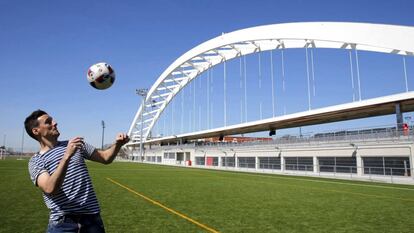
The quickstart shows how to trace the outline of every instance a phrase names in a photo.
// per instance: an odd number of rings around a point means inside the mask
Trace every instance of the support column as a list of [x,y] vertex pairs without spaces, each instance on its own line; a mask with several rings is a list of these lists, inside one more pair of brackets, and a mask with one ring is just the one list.
[[318,158],[317,156],[313,156],[313,172],[316,174],[320,173],[319,172],[319,165]]
[[356,160],[357,172],[357,176],[362,176],[363,174],[363,170],[362,157],[356,152],[358,151],[353,152],[356,154]]
[[413,162],[414,158],[413,151],[413,147],[411,144],[410,149],[410,156],[409,160],[410,168],[410,174],[413,180],[414,180],[414,173],[413,175],[414,170],[413,166],[414,164],[414,160]]
[[397,128],[399,132],[402,132],[403,124],[403,115],[401,111],[400,104],[398,103],[396,103],[395,106],[396,119],[397,123]]
[[259,160],[258,156],[255,156],[255,170],[258,170],[259,168]]
[[235,152],[233,156],[234,160],[234,165],[236,169],[240,166],[239,165],[236,153]]

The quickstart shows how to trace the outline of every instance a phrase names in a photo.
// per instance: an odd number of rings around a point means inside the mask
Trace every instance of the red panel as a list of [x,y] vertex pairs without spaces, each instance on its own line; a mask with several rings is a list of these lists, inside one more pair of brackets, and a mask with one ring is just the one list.
[[213,164],[213,157],[206,157],[206,166],[212,166]]

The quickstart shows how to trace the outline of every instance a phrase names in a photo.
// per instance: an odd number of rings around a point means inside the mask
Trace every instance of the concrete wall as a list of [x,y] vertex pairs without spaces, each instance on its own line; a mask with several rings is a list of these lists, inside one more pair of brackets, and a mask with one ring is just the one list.
[[[202,168],[224,169],[228,170],[229,167],[221,167],[221,157],[235,156],[236,167],[230,168],[238,171],[261,172],[270,173],[299,175],[329,177],[387,182],[407,184],[414,184],[413,171],[413,143],[409,140],[402,140],[400,141],[380,142],[376,141],[372,142],[357,142],[351,143],[347,142],[331,144],[315,145],[303,145],[299,144],[291,145],[274,145],[270,144],[256,145],[249,145],[201,146],[187,146],[184,148],[180,146],[157,147],[147,148],[144,154],[146,156],[162,156],[162,164],[170,165],[187,166]],[[404,177],[395,177],[364,174],[362,157],[408,157],[410,165],[411,175]],[[321,157],[350,157],[355,155],[356,161],[357,173],[350,174],[344,173],[339,173],[331,174],[328,172],[320,172],[318,158]],[[290,157],[313,157],[313,172],[305,171],[286,171],[285,166],[285,158]],[[276,157],[281,157],[282,168],[279,170],[259,169],[258,160],[261,157]],[[199,166],[195,165],[195,157],[218,157],[219,166]],[[237,157],[255,157],[256,164],[255,169],[247,168],[238,168],[237,163]],[[164,153],[171,153],[180,154],[190,154],[191,166],[184,155],[184,161],[178,161],[175,159],[164,159]]]

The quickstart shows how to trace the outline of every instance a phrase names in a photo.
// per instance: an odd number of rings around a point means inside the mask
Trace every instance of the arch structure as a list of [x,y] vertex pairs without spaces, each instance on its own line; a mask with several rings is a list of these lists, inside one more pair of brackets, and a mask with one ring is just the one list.
[[380,24],[362,23],[340,22],[300,22],[294,23],[275,24],[253,27],[222,34],[197,46],[185,53],[173,62],[159,77],[147,93],[145,100],[138,110],[130,127],[128,134],[131,138],[129,145],[141,143],[141,134],[143,143],[149,139],[151,130],[164,110],[176,95],[188,84],[209,69],[221,63],[238,57],[269,50],[300,48],[316,48],[349,49],[414,56],[414,27]]

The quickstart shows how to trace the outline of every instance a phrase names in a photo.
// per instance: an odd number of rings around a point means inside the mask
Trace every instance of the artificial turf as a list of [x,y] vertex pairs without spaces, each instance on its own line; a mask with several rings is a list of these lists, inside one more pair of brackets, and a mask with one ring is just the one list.
[[[88,166],[101,207],[101,212],[107,232],[209,232],[208,230],[143,198],[144,196],[209,228],[221,232],[405,232],[414,232],[414,186],[398,185],[301,177],[220,171],[124,162],[115,162],[110,165],[104,165],[88,162]],[[28,160],[8,160],[0,160],[0,232],[45,232],[48,219],[48,211],[43,202],[40,190],[31,183],[27,168]]]

